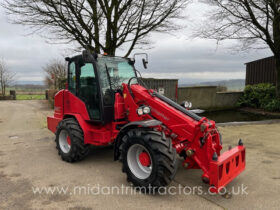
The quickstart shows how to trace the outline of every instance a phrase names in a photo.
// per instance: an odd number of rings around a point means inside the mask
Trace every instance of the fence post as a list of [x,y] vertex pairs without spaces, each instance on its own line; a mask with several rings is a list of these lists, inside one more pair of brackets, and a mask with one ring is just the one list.
[[47,96],[49,96],[48,91],[50,90],[45,90],[45,98],[47,101],[49,97]]
[[12,100],[16,100],[16,91],[14,90],[10,90],[10,99]]

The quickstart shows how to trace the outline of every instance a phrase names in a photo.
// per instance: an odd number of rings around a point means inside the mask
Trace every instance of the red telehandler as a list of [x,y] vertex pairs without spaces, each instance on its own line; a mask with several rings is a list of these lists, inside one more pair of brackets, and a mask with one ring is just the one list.
[[[47,117],[48,127],[56,136],[55,142],[59,154],[64,161],[71,162],[82,160],[88,154],[90,145],[100,146],[114,144],[114,159],[122,162],[122,171],[127,174],[127,180],[135,186],[146,188],[151,187],[157,189],[162,186],[166,186],[172,181],[177,169],[177,154],[184,159],[183,166],[188,169],[203,169],[202,181],[209,183],[211,192],[218,192],[229,183],[245,169],[245,147],[240,139],[238,145],[221,154],[222,145],[221,136],[214,121],[200,116],[153,90],[147,88],[138,75],[134,65],[136,59],[106,56],[84,51],[81,55],[66,59],[68,63],[68,81],[65,89],[60,91],[55,95],[54,106],[54,116]],[[143,64],[146,69],[147,59],[143,59]]]

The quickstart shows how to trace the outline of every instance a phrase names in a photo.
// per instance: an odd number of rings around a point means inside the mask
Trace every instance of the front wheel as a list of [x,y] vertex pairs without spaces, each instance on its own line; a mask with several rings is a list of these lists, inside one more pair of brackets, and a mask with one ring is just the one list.
[[144,129],[134,129],[129,131],[128,131],[126,135],[122,138],[122,142],[120,150],[121,152],[121,160],[123,164],[123,172],[127,174],[127,180],[133,184],[134,186],[138,186],[150,192],[151,189],[156,190],[162,186],[167,186],[171,182],[174,177],[176,173],[177,167],[176,150],[172,146],[171,139],[164,137],[161,132],[142,130]]

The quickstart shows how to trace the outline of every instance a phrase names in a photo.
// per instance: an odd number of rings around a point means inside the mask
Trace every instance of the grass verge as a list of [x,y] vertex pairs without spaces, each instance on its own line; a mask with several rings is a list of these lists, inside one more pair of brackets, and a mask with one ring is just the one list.
[[31,95],[25,94],[27,95],[16,95],[16,100],[43,100],[45,99],[45,95]]

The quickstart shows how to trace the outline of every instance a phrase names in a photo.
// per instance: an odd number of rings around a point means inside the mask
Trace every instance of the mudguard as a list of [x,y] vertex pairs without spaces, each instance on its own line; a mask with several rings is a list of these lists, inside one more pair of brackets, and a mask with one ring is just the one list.
[[114,148],[114,159],[115,161],[119,159],[120,154],[119,149],[119,145],[120,147],[122,137],[126,132],[128,130],[134,128],[140,127],[144,127],[148,128],[149,127],[153,127],[158,126],[162,124],[162,122],[157,120],[147,120],[143,121],[137,121],[131,122],[122,127],[115,141]]

